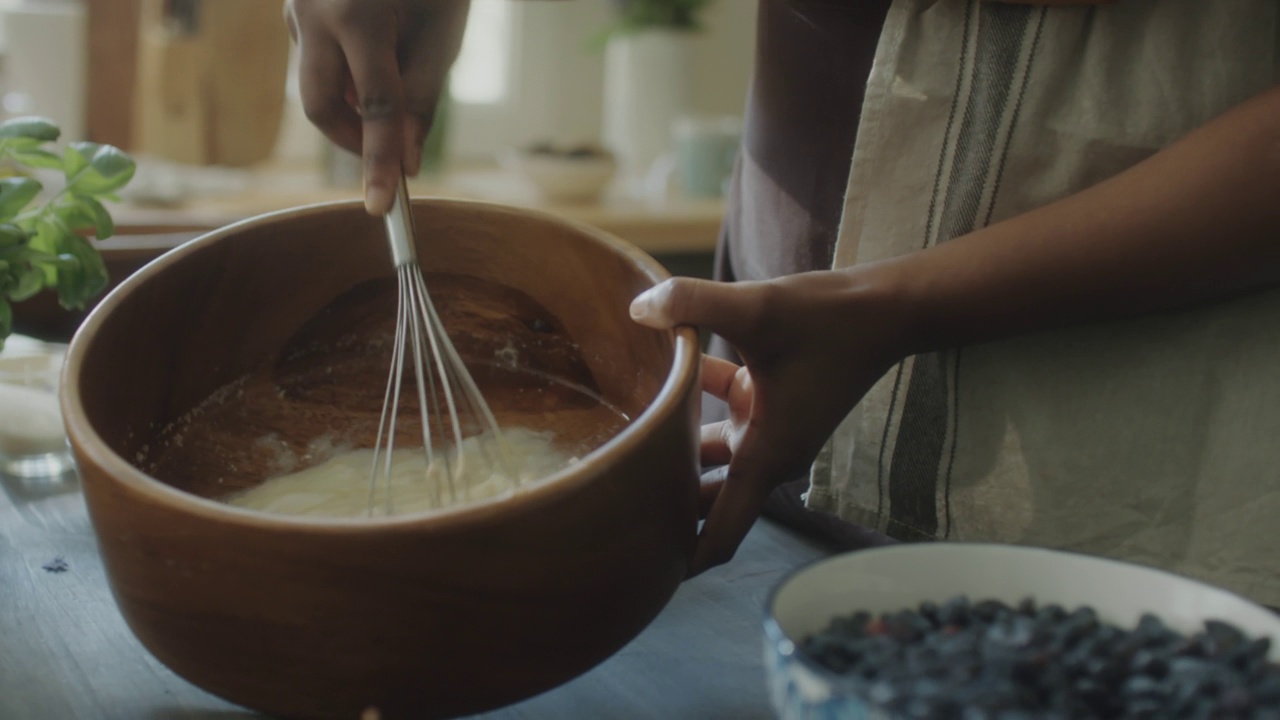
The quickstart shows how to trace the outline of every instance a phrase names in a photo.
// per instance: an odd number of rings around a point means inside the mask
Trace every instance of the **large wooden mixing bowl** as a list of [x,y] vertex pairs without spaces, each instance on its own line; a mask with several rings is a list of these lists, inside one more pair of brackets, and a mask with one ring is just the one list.
[[279,716],[353,718],[372,705],[386,718],[452,717],[509,704],[563,683],[596,665],[637,635],[664,606],[686,574],[697,526],[697,338],[692,328],[663,333],[636,325],[627,314],[631,298],[667,276],[661,266],[638,250],[606,234],[547,215],[480,203],[417,200],[414,206],[422,264],[429,270],[481,278],[521,292],[545,308],[577,345],[601,396],[632,414],[626,428],[568,470],[509,499],[422,516],[339,521],[275,516],[234,508],[138,468],[154,433],[280,349],[326,305],[360,283],[393,275],[381,224],[354,203],[328,204],[271,214],[221,229],[168,253],[129,278],[94,310],[69,346],[61,405],[113,595],[133,632],[154,655],[188,681],[231,701]]

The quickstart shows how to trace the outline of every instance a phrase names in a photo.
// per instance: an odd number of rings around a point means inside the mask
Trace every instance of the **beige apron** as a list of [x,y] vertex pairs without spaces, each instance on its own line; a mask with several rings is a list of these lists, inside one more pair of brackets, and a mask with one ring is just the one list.
[[[890,371],[842,423],[815,463],[807,504],[902,538],[1011,542],[1075,550],[1154,565],[1203,579],[1273,605],[1280,605],[1280,301],[1279,290],[1186,312],[1047,333],[908,359]],[[909,253],[1048,203],[1114,175],[1277,81],[1279,12],[1276,0],[1127,0],[1098,8],[1048,8],[957,0],[897,0],[889,12],[867,89],[835,257],[836,268]]]

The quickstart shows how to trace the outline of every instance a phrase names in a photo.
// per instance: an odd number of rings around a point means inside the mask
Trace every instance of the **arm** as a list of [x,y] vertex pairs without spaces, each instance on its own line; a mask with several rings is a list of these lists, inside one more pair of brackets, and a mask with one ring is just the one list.
[[702,453],[707,463],[729,463],[704,483],[704,496],[712,499],[692,572],[730,560],[775,485],[800,475],[848,412],[892,365],[910,354],[995,340],[1058,327],[1175,309],[1280,283],[1280,87],[1252,99],[1129,170],[1074,196],[914,254],[843,270],[808,273],[765,282],[723,284],[682,278],[668,281],[636,298],[631,313],[638,322],[660,328],[683,324],[700,325],[731,342],[746,362],[742,368],[708,357],[703,364],[703,389],[729,402],[731,419],[702,428]]
[[1077,323],[1113,319],[1172,309],[1280,283],[1280,88],[1275,88],[1232,110],[1133,168],[1078,194],[922,252],[864,270],[888,282],[910,331],[906,353],[977,343]]

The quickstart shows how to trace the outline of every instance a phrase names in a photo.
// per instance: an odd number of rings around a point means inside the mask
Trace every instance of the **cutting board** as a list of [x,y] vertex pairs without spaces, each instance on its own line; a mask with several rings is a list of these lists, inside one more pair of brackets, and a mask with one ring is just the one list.
[[283,114],[289,58],[289,38],[278,3],[255,0],[142,0],[132,145],[135,151],[186,164],[242,167],[269,159],[275,146]]

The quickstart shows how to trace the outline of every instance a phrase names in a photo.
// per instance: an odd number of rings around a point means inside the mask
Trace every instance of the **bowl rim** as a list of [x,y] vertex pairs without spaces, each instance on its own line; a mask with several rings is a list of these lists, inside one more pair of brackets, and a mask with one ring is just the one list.
[[[335,211],[364,211],[362,200],[341,200],[306,204],[249,217],[211,231],[171,249],[126,278],[91,310],[68,344],[60,379],[60,404],[73,454],[82,453],[114,482],[159,505],[211,521],[221,521],[268,530],[303,530],[319,534],[366,534],[405,529],[445,532],[499,516],[535,509],[592,481],[599,469],[612,463],[641,443],[643,434],[677,412],[682,398],[699,377],[699,346],[696,328],[684,325],[667,331],[675,339],[672,366],[653,401],[620,432],[575,463],[534,484],[498,498],[481,500],[431,511],[379,517],[340,518],[285,515],[247,509],[192,494],[148,475],[111,449],[99,435],[85,413],[78,382],[86,357],[108,315],[139,287],[177,262],[248,228],[280,223],[304,216]],[[539,210],[484,201],[433,196],[412,196],[411,205],[460,207],[520,216],[569,227],[625,257],[656,285],[672,276],[660,263],[629,242],[588,224]]]
[[925,541],[921,542],[903,542],[835,553],[794,568],[777,580],[766,596],[763,609],[764,634],[773,653],[786,656],[823,681],[837,688],[856,689],[857,684],[851,677],[840,674],[824,666],[803,649],[800,638],[792,638],[782,628],[775,611],[779,595],[799,576],[811,572],[819,572],[828,564],[844,561],[854,555],[922,552],[985,551],[1043,557],[1047,559],[1069,557],[1097,565],[1107,565],[1154,576],[1161,575],[1234,599],[1274,617],[1278,630],[1272,637],[1273,641],[1280,642],[1280,616],[1269,608],[1240,594],[1194,578],[1154,566],[1077,551],[1011,543],[989,542]]

